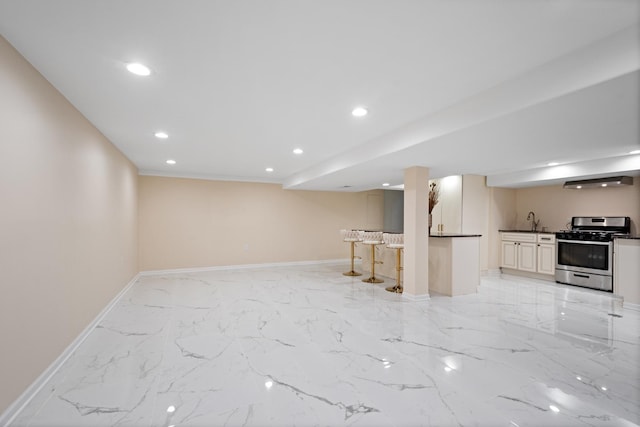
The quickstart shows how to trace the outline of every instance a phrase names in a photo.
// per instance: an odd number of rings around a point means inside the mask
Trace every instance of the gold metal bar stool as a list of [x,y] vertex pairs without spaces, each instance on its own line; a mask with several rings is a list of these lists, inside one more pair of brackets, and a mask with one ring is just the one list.
[[355,243],[362,242],[362,238],[364,233],[365,232],[357,230],[345,230],[344,228],[341,232],[344,241],[350,243],[350,255],[351,267],[350,271],[343,273],[343,275],[348,276],[361,276],[362,274],[354,270],[354,258],[362,258],[355,255],[354,251],[355,249]]
[[403,287],[401,283],[401,271],[403,270],[402,263],[402,259],[401,255],[404,247],[403,238],[403,234],[394,234],[384,233],[383,238],[387,248],[396,250],[396,282],[395,286],[385,288],[387,291],[397,293],[403,293]]
[[383,283],[385,280],[375,277],[375,265],[384,263],[381,261],[375,261],[375,250],[377,245],[384,244],[382,232],[364,232],[363,239],[363,244],[370,245],[371,249],[371,276],[366,279],[361,280],[367,283]]

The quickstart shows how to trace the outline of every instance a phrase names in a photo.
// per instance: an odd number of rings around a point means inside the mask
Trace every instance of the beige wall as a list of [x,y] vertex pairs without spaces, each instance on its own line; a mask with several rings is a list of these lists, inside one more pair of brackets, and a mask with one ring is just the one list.
[[383,196],[380,190],[357,193],[298,191],[283,190],[280,185],[270,184],[213,181],[162,177],[140,176],[139,181],[139,257],[140,271],[247,264],[348,258],[348,247],[341,239],[338,231],[342,228],[381,229],[383,220]]
[[4,40],[0,37],[0,180],[0,341],[0,414],[4,411],[64,350],[137,273],[136,253],[137,241],[137,172],[134,166],[118,151],[58,92]]
[[633,234],[640,234],[640,177],[635,177],[633,186],[573,190],[569,189],[563,189],[562,185],[537,187],[518,189],[516,195],[515,216],[513,225],[517,228],[530,229],[530,222],[525,221],[529,211],[535,212],[536,218],[541,220],[539,227],[547,227],[551,232],[567,228],[567,224],[573,216],[631,216]]

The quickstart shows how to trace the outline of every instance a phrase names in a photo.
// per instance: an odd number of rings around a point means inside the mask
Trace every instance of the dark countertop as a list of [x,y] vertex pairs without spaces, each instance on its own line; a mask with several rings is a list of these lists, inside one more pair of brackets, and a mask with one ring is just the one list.
[[557,232],[552,230],[542,231],[538,230],[538,231],[525,230],[521,229],[500,229],[497,231],[502,232],[510,232],[525,233],[546,234],[554,234]]
[[480,237],[483,235],[479,234],[467,234],[455,233],[439,232],[435,232],[430,234],[430,237],[441,238],[452,238],[473,237]]
[[[444,238],[451,238],[474,237],[480,237],[483,235],[479,234],[465,234],[457,233],[437,232],[432,232],[429,237]],[[402,232],[392,231],[386,232],[388,231],[384,231],[385,233],[392,234],[402,234]]]
[[[547,234],[554,234],[558,231],[538,231],[524,230],[520,230],[510,229],[508,230],[502,229],[497,230],[500,232],[526,233]],[[636,240],[636,239],[640,240],[640,235],[631,235],[627,236],[614,236],[614,239],[621,239]]]

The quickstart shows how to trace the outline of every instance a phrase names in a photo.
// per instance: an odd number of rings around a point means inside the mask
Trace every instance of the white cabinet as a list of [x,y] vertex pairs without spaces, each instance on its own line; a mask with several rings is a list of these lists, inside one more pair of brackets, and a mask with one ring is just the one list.
[[502,252],[501,267],[516,269],[518,268],[517,246],[517,242],[506,241],[502,241]]
[[501,267],[528,272],[553,275],[555,271],[555,235],[551,234],[525,233],[505,232],[501,234]]
[[518,269],[524,271],[532,272],[536,272],[537,264],[536,265],[537,253],[537,247],[535,243],[518,242]]
[[536,272],[536,234],[532,233],[502,233],[502,260],[501,267]]
[[556,256],[555,252],[555,235],[551,234],[538,234],[537,253],[537,272],[543,274],[554,275],[555,273]]
[[640,263],[637,261],[640,260],[640,239],[614,239],[614,260],[613,283],[613,292],[618,295],[624,297],[624,303],[640,304]]

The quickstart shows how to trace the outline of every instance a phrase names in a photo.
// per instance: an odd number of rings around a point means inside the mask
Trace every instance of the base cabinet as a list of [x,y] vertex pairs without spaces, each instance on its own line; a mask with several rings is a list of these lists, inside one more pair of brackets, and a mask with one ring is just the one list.
[[518,245],[518,269],[524,271],[532,272],[536,272],[537,264],[536,265],[537,255],[537,247],[535,243],[519,242]]
[[537,266],[537,272],[545,274],[554,275],[555,273],[555,246],[546,244],[538,244],[537,251],[537,257],[538,261]]
[[613,292],[618,295],[623,296],[625,304],[630,303],[640,305],[640,261],[640,239],[614,239],[614,261],[613,284]]
[[551,234],[533,233],[510,233],[501,233],[501,267],[523,271],[527,272],[551,275],[555,274],[555,235]]
[[516,269],[518,268],[517,246],[516,242],[504,241],[502,243],[502,252],[501,267]]

